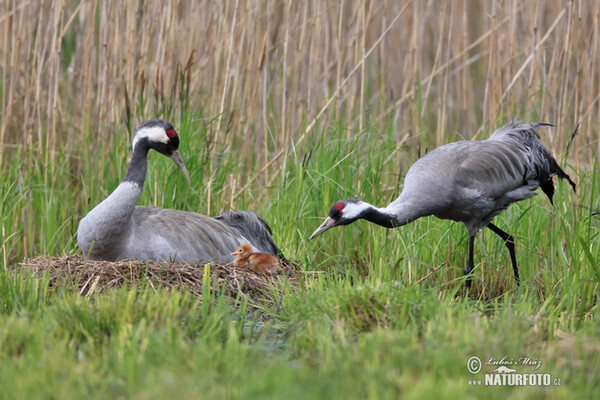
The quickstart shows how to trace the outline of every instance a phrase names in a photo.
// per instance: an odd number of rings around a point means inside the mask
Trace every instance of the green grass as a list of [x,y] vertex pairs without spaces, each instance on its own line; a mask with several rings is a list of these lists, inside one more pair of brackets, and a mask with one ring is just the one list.
[[[272,224],[275,241],[307,271],[300,289],[286,291],[278,309],[258,309],[215,292],[201,301],[184,292],[167,293],[147,287],[123,288],[85,299],[69,286],[49,291],[46,279],[35,279],[18,270],[18,261],[36,254],[62,255],[77,252],[75,237],[78,219],[114,189],[124,175],[130,150],[128,140],[115,140],[115,148],[95,148],[92,132],[85,132],[77,152],[57,155],[53,170],[43,171],[33,152],[14,155],[2,171],[0,222],[6,233],[1,259],[8,260],[0,272],[0,385],[5,398],[165,398],[358,398],[531,398],[591,398],[600,389],[599,304],[600,218],[592,213],[599,208],[600,178],[596,166],[574,178],[579,184],[576,195],[562,182],[557,185],[554,208],[543,195],[514,205],[496,219],[497,225],[514,235],[522,280],[521,289],[515,287],[508,254],[501,240],[487,232],[477,238],[474,291],[465,299],[462,270],[466,264],[467,236],[464,226],[428,217],[391,231],[363,221],[327,232],[311,242],[307,239],[337,199],[355,197],[383,206],[400,193],[403,174],[417,157],[416,148],[395,149],[395,137],[372,127],[346,140],[348,126],[323,126],[321,139],[283,155],[285,160],[268,171],[273,180],[269,186],[259,179],[234,202],[235,208],[256,210]],[[148,178],[139,203],[202,212],[206,211],[211,122],[186,113],[177,127],[182,139],[181,150],[192,178],[191,188],[168,159],[151,152]],[[467,360],[474,355],[486,359],[530,357],[543,362],[538,371],[562,380],[560,386],[522,388],[469,386],[467,381],[484,377],[467,372]],[[212,215],[228,209],[230,173],[239,178],[241,187],[259,167],[257,160],[239,159],[235,148],[218,151],[211,195]],[[118,126],[115,133],[126,139],[126,129]],[[437,272],[416,283],[441,263]],[[104,153],[111,154],[111,161],[102,161]],[[517,366],[518,372],[529,372],[528,367]]]

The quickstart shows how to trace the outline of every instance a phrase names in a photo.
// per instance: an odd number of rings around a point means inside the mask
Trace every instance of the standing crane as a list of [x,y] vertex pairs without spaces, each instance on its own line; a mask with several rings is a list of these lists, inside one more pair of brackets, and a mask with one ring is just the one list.
[[[405,225],[421,217],[433,215],[439,218],[465,223],[469,237],[469,255],[464,274],[469,275],[474,268],[473,253],[475,235],[482,227],[487,227],[504,241],[509,252],[517,286],[520,281],[514,247],[514,237],[493,224],[492,220],[512,203],[533,197],[537,188],[541,187],[552,203],[554,188],[552,179],[554,175],[567,180],[575,191],[575,184],[559,166],[548,150],[540,143],[537,128],[552,126],[544,123],[524,124],[513,121],[494,132],[489,139],[481,141],[460,141],[444,145],[430,152],[415,162],[407,172],[403,190],[399,197],[383,209],[360,200],[346,199],[335,203],[330,210],[329,215],[310,237],[314,238],[332,227],[347,225],[359,219],[364,219],[387,228],[393,228]],[[471,276],[465,281],[468,289],[471,285]]]
[[147,158],[149,150],[153,149],[173,160],[189,183],[189,175],[179,152],[179,137],[171,124],[162,120],[153,120],[142,123],[137,129],[133,141],[133,150],[130,164],[122,182],[110,195],[87,214],[80,222],[77,233],[78,244],[84,255],[92,259],[114,261],[124,259],[150,260],[179,262],[218,261],[230,262],[234,259],[230,250],[244,244],[250,245],[253,251],[260,251],[283,257],[270,235],[271,231],[265,221],[253,213],[245,211],[233,211],[214,218],[191,212],[147,206],[136,206],[144,184],[147,168]]

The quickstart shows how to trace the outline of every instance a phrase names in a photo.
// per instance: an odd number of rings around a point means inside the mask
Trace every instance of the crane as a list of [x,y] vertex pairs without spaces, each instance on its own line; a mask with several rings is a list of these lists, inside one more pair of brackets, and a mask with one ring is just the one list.
[[467,289],[471,287],[471,273],[474,267],[473,252],[475,234],[483,227],[487,227],[504,241],[509,253],[517,286],[520,281],[514,246],[514,237],[492,223],[493,218],[507,208],[511,203],[530,198],[537,194],[535,190],[540,186],[552,203],[554,188],[552,178],[555,174],[561,179],[567,179],[575,192],[576,185],[569,176],[560,168],[555,159],[541,143],[537,128],[553,126],[545,123],[523,124],[514,120],[493,133],[489,139],[480,141],[462,141],[446,144],[424,155],[411,166],[406,175],[403,190],[397,199],[384,208],[379,208],[361,200],[347,199],[337,202],[331,207],[329,215],[310,237],[312,239],[333,227],[347,225],[359,219],[364,219],[387,228],[393,228],[405,225],[421,217],[433,215],[441,219],[448,219],[465,224],[469,237],[468,263],[464,271]]
[[231,211],[214,218],[192,212],[148,206],[136,206],[145,181],[148,151],[152,149],[172,159],[189,183],[189,175],[179,152],[179,137],[171,123],[161,120],[150,120],[139,125],[134,135],[131,161],[123,180],[109,196],[89,212],[80,222],[77,233],[78,244],[83,254],[91,259],[114,261],[124,259],[171,261],[180,263],[217,260],[215,261],[232,262],[231,249],[247,243],[253,250],[265,252],[283,257],[271,237],[271,230],[265,221],[252,212],[244,211]]

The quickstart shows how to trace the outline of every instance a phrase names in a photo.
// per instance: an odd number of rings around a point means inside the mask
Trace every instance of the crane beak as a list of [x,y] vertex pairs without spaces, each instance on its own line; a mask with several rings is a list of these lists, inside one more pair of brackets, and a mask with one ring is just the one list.
[[178,150],[176,150],[168,157],[170,157],[180,170],[188,182],[189,185],[190,183],[190,179],[189,174],[186,168],[182,158],[181,155]]
[[312,239],[317,236],[329,229],[335,226],[335,220],[330,217],[327,217],[325,221],[318,227],[310,237],[309,239]]

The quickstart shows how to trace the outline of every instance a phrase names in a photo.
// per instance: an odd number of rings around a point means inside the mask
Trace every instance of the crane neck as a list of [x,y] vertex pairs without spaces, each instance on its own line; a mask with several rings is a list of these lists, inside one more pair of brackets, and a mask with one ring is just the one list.
[[399,226],[396,222],[395,216],[385,211],[385,209],[369,206],[359,217],[368,221],[387,228],[393,228]]
[[147,141],[137,141],[132,154],[132,158],[124,179],[112,193],[88,213],[81,221],[78,230],[78,240],[85,254],[92,245],[95,252],[104,253],[104,257],[117,258],[131,232],[133,225],[132,216],[144,183],[147,166],[147,154],[149,149]]
[[141,190],[143,187],[147,170],[147,156],[150,148],[147,141],[142,139],[136,143],[132,153],[131,161],[122,183],[129,182],[137,184]]
[[378,208],[370,205],[361,216],[363,218],[371,222],[387,228],[396,228],[407,224],[421,217],[430,214],[410,202],[404,200],[402,196],[384,208]]

